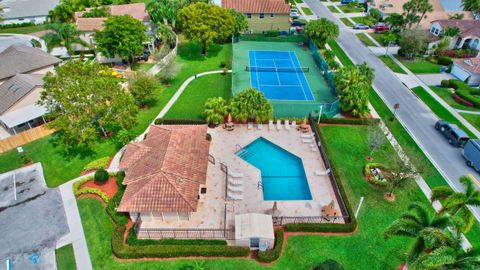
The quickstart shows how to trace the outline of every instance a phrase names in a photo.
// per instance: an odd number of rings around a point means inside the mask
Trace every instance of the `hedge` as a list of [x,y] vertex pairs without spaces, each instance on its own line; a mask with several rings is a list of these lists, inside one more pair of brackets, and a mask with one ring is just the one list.
[[106,156],[108,157],[103,157],[93,161],[87,164],[83,169],[85,171],[89,171],[99,169],[106,169],[110,160],[110,157]]
[[250,251],[248,247],[229,246],[219,245],[150,245],[132,246],[123,244],[123,239],[126,228],[126,225],[117,225],[114,229],[112,236],[112,252],[119,258],[125,259],[148,258],[161,258],[184,257],[200,256],[209,257],[244,257],[248,256]]
[[154,124],[159,125],[163,124],[168,125],[202,125],[207,124],[206,120],[202,119],[171,119],[157,118],[156,120],[155,118]]
[[117,175],[116,181],[118,188],[117,192],[116,193],[110,200],[107,204],[106,208],[105,209],[106,213],[110,216],[114,223],[118,225],[124,225],[128,223],[128,217],[126,213],[118,212],[116,210],[120,202],[125,191],[126,186],[122,183],[125,176],[125,172],[119,172]]
[[99,169],[95,172],[94,177],[95,181],[99,183],[105,183],[107,182],[109,178],[109,174],[106,170],[102,169]]
[[462,98],[456,94],[453,94],[453,99],[454,99],[458,102],[470,107],[474,107],[473,103],[469,101]]
[[275,229],[275,245],[273,249],[268,250],[264,251],[260,251],[258,254],[258,259],[259,261],[267,263],[272,262],[276,260],[280,257],[283,245],[284,237],[284,233],[281,229],[277,229],[276,231]]
[[161,239],[157,240],[153,239],[138,239],[135,234],[135,230],[133,226],[129,231],[126,241],[127,244],[133,246],[156,245],[214,245],[227,246],[227,240],[215,239]]
[[480,89],[468,88],[470,89],[465,88],[461,88],[461,89],[456,90],[455,94],[461,98],[469,102],[475,107],[480,108]]
[[94,194],[100,196],[105,203],[108,203],[109,201],[108,195],[104,192],[96,188],[86,187],[79,190],[76,191],[78,192],[74,192],[74,195],[77,196],[84,194]]
[[320,123],[337,124],[358,125],[377,125],[380,123],[380,119],[376,118],[333,118],[322,115]]

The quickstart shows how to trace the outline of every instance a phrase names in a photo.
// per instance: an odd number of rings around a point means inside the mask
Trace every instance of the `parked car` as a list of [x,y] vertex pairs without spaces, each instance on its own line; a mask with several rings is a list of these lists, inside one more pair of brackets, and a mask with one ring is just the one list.
[[300,27],[306,25],[306,23],[302,21],[298,20],[293,20],[291,24],[291,26],[298,26]]
[[353,25],[353,29],[369,29],[369,26],[362,23],[357,23]]
[[379,23],[375,24],[375,32],[381,32],[388,31],[390,30],[390,26],[384,23]]
[[449,144],[451,144],[458,147],[462,147],[463,148],[465,144],[469,141],[469,138],[467,134],[463,131],[456,125],[448,122],[444,120],[440,120],[435,124],[435,128],[441,132],[447,139]]
[[296,12],[292,12],[291,11],[290,16],[292,19],[296,19],[300,17],[300,15]]
[[470,140],[467,142],[462,150],[462,154],[464,157],[466,161],[467,166],[471,167],[477,171],[480,171],[480,142],[479,138],[474,140]]

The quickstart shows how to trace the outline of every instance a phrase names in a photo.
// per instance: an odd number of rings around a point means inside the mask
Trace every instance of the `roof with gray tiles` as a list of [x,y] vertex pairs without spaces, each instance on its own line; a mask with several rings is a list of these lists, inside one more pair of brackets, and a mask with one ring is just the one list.
[[39,49],[21,45],[12,45],[0,53],[0,80],[8,78],[13,76],[19,73],[26,73],[53,65],[61,62],[61,60]]
[[0,85],[0,114],[2,114],[31,92],[35,88],[43,85],[43,75],[39,74],[18,74]]

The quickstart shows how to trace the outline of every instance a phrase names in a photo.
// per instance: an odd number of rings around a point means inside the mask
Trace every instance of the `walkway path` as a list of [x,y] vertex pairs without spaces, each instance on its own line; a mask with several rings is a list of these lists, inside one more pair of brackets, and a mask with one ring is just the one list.
[[480,111],[472,111],[457,109],[455,109],[457,112],[466,114],[479,115],[480,115]]
[[[46,52],[47,51],[47,47],[45,41],[42,39],[38,37],[30,35],[22,34],[4,33],[0,33],[0,37],[12,37],[21,40],[25,42],[31,43],[32,38],[33,39],[39,42],[41,46],[40,50],[41,49]],[[0,46],[0,51],[1,51],[7,48],[3,48],[2,50],[2,46]]]

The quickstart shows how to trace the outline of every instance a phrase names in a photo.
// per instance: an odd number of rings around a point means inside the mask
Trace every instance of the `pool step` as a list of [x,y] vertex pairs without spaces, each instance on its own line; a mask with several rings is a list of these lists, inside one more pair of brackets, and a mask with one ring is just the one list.
[[248,151],[244,149],[243,148],[242,152],[241,152],[238,154],[237,155],[244,159],[246,159],[254,155],[256,153],[249,151]]

